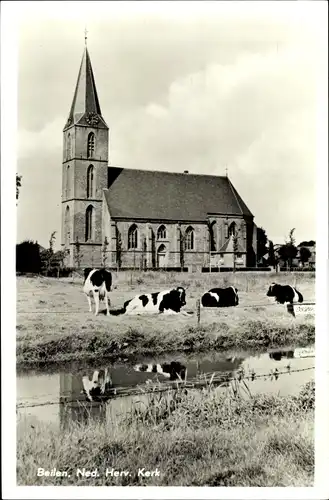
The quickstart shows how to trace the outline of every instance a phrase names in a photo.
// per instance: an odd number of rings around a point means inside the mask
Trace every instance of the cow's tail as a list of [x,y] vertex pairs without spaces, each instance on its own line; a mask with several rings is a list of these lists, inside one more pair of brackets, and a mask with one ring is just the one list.
[[303,296],[297,289],[296,292],[298,296],[298,302],[301,303],[303,302]]
[[123,307],[119,309],[113,310],[110,311],[110,315],[118,316],[121,315],[125,314],[126,312],[127,307],[130,302],[130,300],[126,302],[125,302]]

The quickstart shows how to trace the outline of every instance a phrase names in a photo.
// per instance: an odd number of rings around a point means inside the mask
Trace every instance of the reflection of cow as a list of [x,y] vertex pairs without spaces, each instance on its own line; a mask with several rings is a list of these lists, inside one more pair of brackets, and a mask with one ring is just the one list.
[[171,381],[179,379],[185,379],[186,371],[186,367],[179,362],[174,361],[170,363],[154,364],[138,364],[134,366],[135,371],[153,373],[160,373]]
[[112,380],[107,367],[105,370],[95,370],[91,380],[86,375],[82,377],[83,391],[89,401],[98,402],[105,402],[109,399],[115,394],[115,390],[113,387]]
[[288,351],[274,351],[269,353],[269,357],[274,360],[276,361],[280,361],[282,358],[286,358],[289,359],[294,358],[294,351],[292,350]]
[[239,305],[238,291],[236,287],[231,286],[227,288],[214,288],[203,294],[201,298],[201,303],[203,307],[231,307]]

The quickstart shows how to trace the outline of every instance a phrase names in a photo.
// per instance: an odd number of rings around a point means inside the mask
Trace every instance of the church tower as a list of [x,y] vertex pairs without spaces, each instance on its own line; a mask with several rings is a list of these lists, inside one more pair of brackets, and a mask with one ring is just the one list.
[[90,57],[86,46],[83,54],[72,104],[68,119],[63,130],[62,199],[62,249],[66,251],[66,265],[72,267],[101,265],[102,227],[102,204],[103,190],[108,188],[108,179],[109,129],[101,113]]

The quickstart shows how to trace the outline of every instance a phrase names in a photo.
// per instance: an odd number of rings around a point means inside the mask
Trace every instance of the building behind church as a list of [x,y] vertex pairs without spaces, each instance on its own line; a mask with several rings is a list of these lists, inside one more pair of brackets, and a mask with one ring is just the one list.
[[109,166],[109,129],[102,115],[89,54],[85,46],[69,117],[63,131],[64,138],[62,176],[62,248],[67,252],[66,263],[70,267],[104,265],[109,268],[134,269],[180,269],[199,270],[210,267],[251,267],[255,265],[256,241],[256,228],[253,215],[237,192],[227,176],[196,175],[187,172],[177,173],[152,170],[127,169]]

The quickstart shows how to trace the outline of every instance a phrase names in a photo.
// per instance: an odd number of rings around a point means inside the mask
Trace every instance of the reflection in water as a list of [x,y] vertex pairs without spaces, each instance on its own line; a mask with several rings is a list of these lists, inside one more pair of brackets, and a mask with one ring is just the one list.
[[78,421],[81,423],[86,423],[92,419],[97,419],[98,421],[105,422],[106,416],[106,407],[105,403],[112,397],[114,392],[111,378],[108,367],[103,369],[93,371],[91,381],[88,375],[75,375],[71,373],[60,373],[60,422],[61,428],[65,428],[72,421]]
[[144,364],[143,363],[135,365],[134,369],[139,372],[156,373],[160,373],[165,377],[172,381],[179,379],[184,380],[186,375],[186,366],[185,366],[179,362],[173,361],[170,363],[166,363],[158,364],[154,363]]
[[[252,393],[261,392],[291,394],[298,392],[302,385],[313,377],[313,371],[292,372],[299,368],[311,367],[314,363],[310,356],[310,350],[282,349],[250,357],[241,353],[237,356],[224,356],[213,353],[193,359],[178,355],[175,360],[157,359],[141,359],[139,364],[134,366],[127,364],[115,364],[111,366],[102,366],[89,372],[76,366],[66,366],[66,371],[49,375],[43,373],[38,375],[32,374],[19,375],[17,379],[17,399],[25,404],[38,403],[34,406],[20,410],[19,414],[28,413],[30,418],[35,418],[48,422],[55,422],[63,428],[67,427],[71,422],[87,423],[90,419],[115,424],[119,415],[131,410],[132,405],[146,403],[148,396],[140,394],[138,387],[150,382],[169,382],[177,380],[178,375],[188,382],[206,378],[209,383],[213,373],[217,372],[213,381],[214,385],[229,385],[230,379],[241,371],[247,376],[252,372],[256,374],[266,374],[278,367],[279,371],[285,371],[288,359],[291,366],[291,375],[282,375],[274,381],[262,378],[246,381]],[[131,389],[136,389],[139,395],[123,397],[113,397],[127,391],[131,393]],[[48,401],[55,403],[51,406],[37,406]]]
[[269,353],[270,358],[276,360],[274,361],[279,361],[283,358],[291,359],[295,358],[299,358],[314,357],[315,353],[314,348],[295,348],[297,349],[289,350],[276,350]]
[[269,357],[274,360],[279,361],[283,358],[287,358],[289,359],[294,357],[294,351],[288,351],[284,352],[280,351],[275,351],[270,353],[269,352]]

